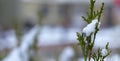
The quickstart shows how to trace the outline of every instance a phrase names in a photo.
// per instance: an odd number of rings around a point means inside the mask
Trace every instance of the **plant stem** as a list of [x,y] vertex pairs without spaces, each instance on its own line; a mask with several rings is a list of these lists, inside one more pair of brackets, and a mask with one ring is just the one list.
[[89,56],[88,57],[88,61],[90,61],[92,53],[92,49],[90,49]]
[[85,55],[84,57],[84,61],[87,61],[87,57]]

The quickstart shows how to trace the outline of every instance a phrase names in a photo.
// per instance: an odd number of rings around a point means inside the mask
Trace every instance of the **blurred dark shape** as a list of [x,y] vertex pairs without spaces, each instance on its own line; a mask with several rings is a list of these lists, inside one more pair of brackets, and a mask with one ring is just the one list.
[[23,24],[24,32],[27,32],[35,26],[35,24],[31,21],[26,21],[24,25]]

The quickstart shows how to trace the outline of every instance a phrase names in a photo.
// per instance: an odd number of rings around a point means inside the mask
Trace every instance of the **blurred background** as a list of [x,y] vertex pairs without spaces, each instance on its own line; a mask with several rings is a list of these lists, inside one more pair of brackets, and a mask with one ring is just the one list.
[[[76,32],[80,32],[81,34],[82,29],[88,24],[80,17],[82,16],[86,16],[86,12],[90,11],[89,10],[89,0],[0,0],[0,61],[83,61],[83,57],[81,53],[80,46],[77,45],[78,41],[76,40],[77,36],[76,37]],[[105,2],[105,7],[101,20],[101,25],[100,30],[97,35],[95,44],[94,51],[96,51],[98,47],[104,48],[106,42],[110,42],[110,46],[109,46],[112,51],[112,53],[108,59],[112,61],[119,61],[120,57],[119,55],[120,53],[120,5],[120,0],[97,0],[96,4],[95,5],[95,10],[99,10],[100,7],[102,2]],[[23,56],[22,58],[19,56]]]

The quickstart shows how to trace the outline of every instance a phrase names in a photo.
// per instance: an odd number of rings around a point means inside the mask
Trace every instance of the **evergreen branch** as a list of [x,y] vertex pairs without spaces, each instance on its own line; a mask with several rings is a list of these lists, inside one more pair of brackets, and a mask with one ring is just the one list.
[[102,3],[102,5],[99,12],[99,10],[94,11],[96,10],[94,10],[94,5],[96,1],[97,0],[90,0],[90,12],[85,13],[87,14],[87,17],[82,16],[83,20],[86,21],[90,26],[92,22],[92,21],[97,18],[98,20],[98,21],[95,25],[95,31],[93,32],[88,36],[89,35],[85,36],[83,35],[87,35],[86,34],[82,32],[82,36],[81,34],[77,32],[77,38],[78,36],[77,40],[79,41],[79,44],[81,47],[84,58],[84,61],[87,61],[87,59],[88,57],[88,61],[89,61],[90,61],[91,57],[92,59],[93,57],[94,61],[104,61],[104,60],[111,52],[108,47],[109,44],[106,44],[107,53],[104,57],[102,54],[102,50],[103,49],[99,48],[97,54],[95,52],[93,55],[92,51],[94,46],[94,41],[95,43],[96,36],[99,30],[99,28],[100,22],[99,24],[100,20],[100,19],[104,9],[104,3]]

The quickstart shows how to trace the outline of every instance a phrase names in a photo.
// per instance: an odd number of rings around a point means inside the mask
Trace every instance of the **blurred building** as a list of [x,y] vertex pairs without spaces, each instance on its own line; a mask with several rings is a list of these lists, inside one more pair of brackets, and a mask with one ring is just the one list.
[[[89,8],[87,7],[89,7],[88,4],[89,0],[68,0],[70,1],[66,0],[50,0],[52,1],[46,0],[21,0],[21,13],[22,13],[20,17],[25,18],[33,18],[32,21],[33,19],[36,24],[39,19],[38,18],[38,12],[40,12],[44,13],[44,17],[45,15],[43,22],[43,23],[47,25],[50,24],[56,25],[60,25],[62,20],[65,21],[64,19],[67,19],[67,22],[70,22],[68,23],[74,26],[80,26],[81,23],[81,25],[85,23],[80,21],[82,20],[81,16],[85,15]],[[109,7],[110,3],[111,5],[111,0],[107,0],[103,1],[105,0],[98,0],[96,4],[96,7],[99,7],[101,2],[105,1],[104,2],[105,2],[105,8]],[[108,23],[106,22],[106,18],[108,20],[106,16],[108,16],[108,14],[106,14],[102,17],[104,17],[103,20],[104,20],[103,23],[105,25],[104,23]],[[106,10],[108,10],[104,12],[106,12],[109,10],[105,9]]]

